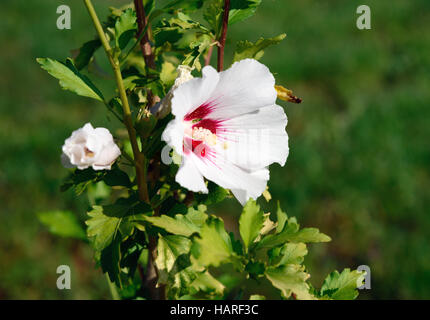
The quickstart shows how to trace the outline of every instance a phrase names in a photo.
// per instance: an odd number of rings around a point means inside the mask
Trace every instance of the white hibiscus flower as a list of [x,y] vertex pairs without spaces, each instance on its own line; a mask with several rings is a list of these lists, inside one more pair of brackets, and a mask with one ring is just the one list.
[[119,148],[114,142],[112,134],[105,128],[93,128],[91,124],[87,122],[84,127],[74,131],[70,137],[66,139],[62,149],[62,163],[67,168],[77,167],[79,169],[85,169],[91,166],[95,170],[110,170],[113,163],[121,153]]
[[208,193],[204,178],[214,182],[224,188],[230,189],[242,205],[250,198],[258,198],[265,190],[269,176],[268,166],[275,162],[284,165],[288,155],[288,136],[285,130],[287,118],[282,108],[276,104],[277,93],[275,89],[275,79],[267,67],[253,59],[246,59],[236,63],[229,69],[219,73],[209,65],[202,70],[203,77],[191,79],[175,89],[171,103],[174,119],[168,125],[163,133],[162,138],[182,156],[182,162],[175,180],[182,186],[192,191]]

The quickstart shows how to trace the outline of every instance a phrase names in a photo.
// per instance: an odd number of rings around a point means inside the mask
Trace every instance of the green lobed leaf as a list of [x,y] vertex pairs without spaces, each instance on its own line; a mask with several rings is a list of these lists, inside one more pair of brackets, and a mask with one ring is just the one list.
[[340,273],[336,270],[329,274],[324,281],[320,291],[320,296],[323,298],[327,298],[337,300],[352,300],[358,297],[358,292],[357,287],[363,284],[364,278],[364,272],[360,272],[356,270],[351,271],[348,267]]
[[289,264],[300,264],[304,261],[304,257],[308,252],[306,246],[306,244],[302,243],[287,243],[281,247],[275,247],[269,250],[268,253],[270,264],[274,266],[277,266]]
[[198,272],[196,273],[196,277],[192,283],[189,285],[197,292],[203,292],[212,296],[218,295],[222,295],[224,291],[225,287],[222,283],[215,278],[207,271],[203,272]]
[[221,17],[223,0],[210,0],[203,14],[204,19],[207,21],[213,32],[217,35],[219,35],[221,28]]
[[137,29],[136,14],[134,10],[128,7],[121,15],[118,19],[115,24],[115,39],[117,47],[121,49],[121,50],[125,48],[134,35]]
[[193,11],[202,7],[203,5],[203,0],[173,0],[168,3],[168,4],[164,6],[163,10],[178,10]]
[[61,87],[66,90],[71,91],[79,95],[95,99],[100,101],[104,101],[103,96],[99,90],[95,86],[87,77],[79,73],[79,71],[75,68],[71,59],[67,59],[66,64],[60,62],[49,58],[36,58],[37,62],[41,65],[41,67],[54,77],[58,79]]
[[170,299],[178,299],[183,296],[189,294],[191,290],[191,283],[195,280],[197,276],[197,272],[191,267],[187,267],[174,274],[174,276],[168,280],[170,281],[166,284],[167,298]]
[[204,267],[213,266],[218,266],[222,263],[230,262],[230,259],[233,255],[233,250],[230,238],[228,234],[225,230],[223,221],[219,218],[211,216],[206,221],[200,231],[200,236],[193,239],[192,253],[194,260],[197,264]]
[[192,43],[190,45],[191,50],[185,55],[185,59],[182,61],[181,65],[186,65],[199,71],[201,70],[201,66],[200,59],[201,55],[205,52],[205,50],[209,48],[211,43],[208,38],[203,40],[199,40]]
[[302,300],[310,300],[315,298],[309,292],[310,288],[306,281],[310,276],[304,270],[304,266],[293,264],[287,264],[276,268],[272,267],[267,268],[265,274],[267,278],[272,284],[275,287],[281,290],[283,298],[289,298],[293,293],[297,299]]
[[242,21],[254,15],[256,10],[261,3],[261,0],[231,0],[229,15],[229,24],[234,24],[234,23]]
[[150,209],[147,205],[141,202],[130,203],[130,199],[119,199],[115,204],[103,206],[93,206],[92,210],[87,213],[91,217],[85,222],[88,226],[87,231],[87,235],[93,238],[93,243],[94,247],[97,251],[101,251],[105,248],[110,245],[113,239],[118,233],[121,235],[121,239],[124,239],[131,235],[135,227],[136,228],[141,229],[141,223],[146,216],[142,213],[149,213]]
[[242,213],[239,220],[239,230],[245,246],[245,250],[247,251],[250,244],[256,239],[260,232],[263,226],[264,219],[264,215],[256,201],[251,199],[246,204],[243,209]]
[[287,222],[282,232],[275,234],[271,234],[267,235],[260,240],[257,244],[257,248],[270,248],[282,245],[287,242],[292,242],[297,243],[301,242],[305,243],[318,242],[326,242],[331,241],[330,237],[322,233],[320,233],[318,229],[314,228],[307,228],[299,229],[299,225],[297,223],[295,218],[290,218]]
[[94,54],[97,49],[101,46],[101,41],[98,39],[94,39],[96,40],[91,40],[87,42],[85,42],[79,50],[78,54],[74,59],[74,63],[77,69],[80,70],[87,66]]
[[277,44],[283,40],[286,36],[286,34],[281,34],[275,37],[266,39],[261,38],[254,43],[246,40],[244,41],[239,41],[237,44],[233,60],[234,62],[239,61],[243,59],[250,58],[258,60],[262,57],[264,53],[264,49],[271,45]]
[[94,237],[94,246],[97,251],[101,251],[110,245],[114,237],[118,230],[121,220],[122,219],[114,216],[108,216],[104,214],[102,206],[94,206],[92,210],[87,213],[91,218],[85,222],[88,226],[87,231],[87,235],[90,237]]
[[41,212],[37,213],[37,217],[41,223],[48,227],[49,230],[52,234],[64,237],[68,237],[80,239],[86,239],[86,235],[84,230],[76,217],[72,212],[66,211],[49,211],[47,212]]
[[[169,235],[164,237],[160,235],[159,236],[157,247],[157,257],[155,261],[157,268],[160,273],[160,279],[162,283],[163,278],[167,280],[167,276],[170,271],[172,271],[174,265],[178,257],[189,252],[191,247],[191,240],[185,237],[176,235]],[[161,273],[165,275],[163,277]]]
[[100,265],[103,272],[108,274],[110,281],[115,283],[118,287],[122,287],[120,276],[120,261],[121,257],[120,246],[121,241],[119,236],[115,235],[110,243],[105,247],[103,249],[100,254]]
[[278,200],[277,205],[277,209],[276,213],[277,217],[277,222],[276,233],[280,233],[284,228],[288,220],[288,217],[286,213],[282,210],[280,206],[280,202]]
[[129,177],[126,173],[115,166],[115,167],[112,168],[112,170],[107,171],[105,175],[103,177],[103,181],[109,186],[117,186],[130,187],[133,185],[130,181]]
[[171,233],[188,237],[195,233],[199,233],[203,225],[207,218],[207,214],[205,212],[206,208],[204,205],[200,205],[197,210],[193,208],[189,208],[187,215],[176,214],[174,218],[166,215],[163,215],[156,217],[145,216],[144,219],[149,222],[153,225],[157,227],[162,228]]

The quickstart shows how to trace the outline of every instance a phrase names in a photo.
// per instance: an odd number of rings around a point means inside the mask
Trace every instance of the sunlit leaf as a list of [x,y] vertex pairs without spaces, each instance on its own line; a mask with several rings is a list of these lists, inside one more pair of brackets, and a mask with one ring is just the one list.
[[37,213],[37,217],[41,223],[48,227],[49,231],[53,234],[64,237],[68,237],[80,239],[86,239],[85,231],[84,230],[76,217],[72,212],[66,211],[49,211],[47,212],[43,212]]
[[130,8],[124,11],[118,19],[115,24],[115,38],[117,47],[121,49],[125,48],[133,36],[137,29],[136,16],[135,11]]
[[258,60],[264,55],[264,51],[268,46],[277,44],[283,40],[286,36],[286,34],[281,34],[277,36],[272,38],[266,38],[268,39],[261,38],[254,43],[246,40],[238,42],[236,48],[234,55],[233,61],[239,61],[243,59],[250,58]]
[[196,237],[193,244],[192,251],[193,256],[198,264],[202,266],[218,266],[222,263],[227,262],[233,253],[231,241],[229,236],[225,230],[223,221],[220,218],[210,217],[203,226],[200,231],[200,237]]
[[255,201],[251,199],[246,204],[243,209],[242,213],[239,220],[239,230],[245,246],[245,250],[247,251],[250,244],[256,239],[260,232],[263,226],[264,219],[264,215],[259,206]]
[[320,291],[320,295],[324,298],[324,297],[336,300],[351,300],[355,299],[358,295],[358,286],[362,285],[364,278],[364,273],[356,270],[351,271],[348,267],[340,273],[336,270],[329,274],[324,281]]
[[304,267],[300,265],[290,264],[289,265],[285,265],[275,268],[271,267],[267,268],[265,275],[272,285],[280,290],[281,290],[283,298],[289,298],[293,293],[297,299],[302,300],[310,300],[315,298],[309,293],[310,288],[306,281],[309,277],[308,273],[304,272]]
[[87,77],[79,73],[79,71],[75,68],[71,59],[67,59],[66,64],[53,60],[49,58],[36,58],[37,62],[41,65],[41,67],[54,77],[58,79],[61,87],[66,90],[71,91],[79,95],[95,99],[103,102],[103,96],[99,90],[95,86]]

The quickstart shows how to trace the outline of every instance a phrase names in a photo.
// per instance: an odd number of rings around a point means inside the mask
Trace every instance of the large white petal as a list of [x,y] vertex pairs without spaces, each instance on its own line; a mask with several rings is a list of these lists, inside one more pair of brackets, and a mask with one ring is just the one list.
[[[192,153],[190,155],[193,159],[196,166],[203,176],[221,186],[221,187],[233,190],[244,190],[247,198],[252,197],[255,199],[264,192],[269,178],[269,173],[267,169],[261,169],[257,175],[252,172],[239,167],[229,162],[222,158],[213,158],[211,159],[201,158]],[[243,199],[237,199],[244,205]]]
[[121,152],[118,146],[112,141],[101,150],[97,157],[97,159],[94,159],[94,162],[92,166],[94,170],[102,170],[106,169],[110,170],[111,168],[112,163],[120,156]]
[[216,148],[218,154],[224,157],[229,161],[241,167],[251,170],[255,170],[263,168],[275,162],[283,166],[285,163],[289,153],[288,140],[288,136],[285,130],[287,122],[287,118],[282,107],[275,105],[262,108],[254,112],[245,114],[228,120],[223,122],[219,141]]
[[194,78],[184,83],[174,90],[172,101],[172,113],[178,118],[182,118],[189,112],[198,107],[208,100],[216,86],[219,80],[219,74],[212,66],[205,66],[202,71],[203,78]]
[[228,70],[219,73],[219,82],[212,94],[210,100],[214,102],[216,106],[210,116],[213,119],[228,119],[245,113],[252,112],[262,107],[267,106],[274,105],[276,100],[277,94],[274,87],[275,83],[274,77],[266,66],[253,59],[246,59],[235,63]]
[[254,193],[254,194],[250,193],[248,190],[244,189],[232,189],[231,191],[238,201],[243,205],[251,198],[255,200],[258,198],[265,189],[267,184],[267,182],[269,179],[269,170],[266,168],[260,170],[250,173],[250,174],[255,177],[261,181],[262,186],[264,181],[264,190],[258,193]]
[[205,183],[202,175],[197,168],[190,153],[190,156],[186,156],[182,157],[182,163],[176,175],[175,179],[181,186],[186,188],[191,191],[195,192],[199,192],[208,193],[208,190]]
[[170,147],[174,148],[175,152],[181,155],[183,154],[183,150],[184,128],[185,130],[183,123],[181,119],[175,119],[170,121],[164,131],[163,131],[161,139],[167,143]]

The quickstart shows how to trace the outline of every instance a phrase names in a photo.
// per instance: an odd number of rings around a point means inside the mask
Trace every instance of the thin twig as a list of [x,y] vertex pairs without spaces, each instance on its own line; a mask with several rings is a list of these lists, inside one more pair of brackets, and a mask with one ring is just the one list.
[[134,3],[136,12],[138,28],[138,38],[140,37],[143,32],[145,32],[141,38],[140,44],[142,53],[146,63],[148,67],[154,69],[155,67],[155,57],[154,57],[151,45],[149,41],[148,34],[149,26],[146,28],[148,24],[148,20],[146,16],[142,0],[134,0]]
[[[141,38],[140,43],[141,50],[145,61],[147,68],[152,69],[156,68],[155,62],[155,58],[149,39],[148,35],[150,32],[150,27],[148,24],[148,19],[145,12],[142,0],[134,0],[134,3],[136,12],[138,28],[138,34],[137,38]],[[150,90],[148,90],[148,106],[149,108],[153,106],[159,100],[159,96],[154,96]]]
[[112,50],[93,6],[91,0],[83,0],[86,6],[107,56],[113,70],[115,77],[122,104],[124,123],[127,129],[133,152],[136,171],[136,176],[138,187],[139,196],[142,201],[149,203],[148,191],[146,181],[146,176],[145,159],[142,153],[140,152],[134,127],[130,108],[123,81],[118,59],[112,55]]
[[227,33],[229,15],[230,5],[230,0],[225,0],[224,3],[223,18],[221,36],[220,34],[218,49],[218,61],[217,59],[218,65],[218,72],[222,71],[223,69],[224,57],[224,50]]
[[[138,38],[141,38],[140,43],[141,51],[148,69],[156,69],[154,53],[149,40],[149,35],[151,31],[144,8],[142,0],[134,0],[138,26]],[[145,283],[146,287],[148,288],[152,299],[165,299],[165,293],[164,286],[157,287],[158,277],[158,272],[155,264],[155,260],[157,256],[157,237],[153,236],[149,236],[148,253],[148,261],[146,270]],[[161,99],[150,91],[152,90],[148,90],[148,107],[150,108]],[[159,211],[156,209],[154,213],[155,217],[159,215]]]
[[205,58],[205,66],[208,66],[210,64],[211,58],[213,51],[213,46],[211,45],[208,50]]

